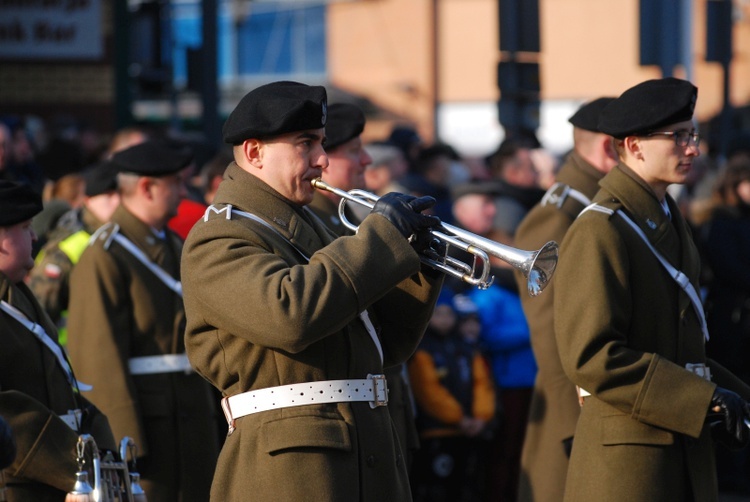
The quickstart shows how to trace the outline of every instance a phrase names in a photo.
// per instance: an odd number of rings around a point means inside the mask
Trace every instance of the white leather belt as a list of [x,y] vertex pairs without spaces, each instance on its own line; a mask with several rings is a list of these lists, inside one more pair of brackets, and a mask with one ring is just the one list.
[[163,355],[138,357],[129,359],[128,364],[131,375],[141,375],[180,372],[191,373],[192,369],[186,354],[167,354]]
[[70,410],[67,414],[63,415],[59,415],[59,418],[74,431],[77,432],[79,431],[79,425],[81,421],[82,417],[82,413],[80,409]]
[[345,402],[369,402],[372,408],[388,405],[388,391],[385,375],[368,375],[366,379],[331,380],[314,382],[305,382],[253,390],[221,399],[221,405],[229,426],[229,435],[234,431],[234,420],[244,416],[274,409],[315,404]]

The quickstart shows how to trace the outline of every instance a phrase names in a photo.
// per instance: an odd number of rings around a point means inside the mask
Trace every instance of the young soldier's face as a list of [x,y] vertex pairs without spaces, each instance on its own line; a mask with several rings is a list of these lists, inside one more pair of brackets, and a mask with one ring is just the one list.
[[16,283],[21,282],[34,265],[34,261],[32,257],[32,243],[37,240],[37,236],[31,226],[31,219],[11,226],[4,227],[0,227],[0,270],[7,275],[12,282]]
[[[690,140],[686,146],[679,146],[675,141],[674,137],[663,135],[640,137],[644,164],[643,178],[650,184],[656,184],[667,185],[676,183],[681,184],[687,181],[691,171],[693,160],[700,155],[699,148]],[[692,121],[685,121],[663,127],[659,127],[659,131],[667,132],[672,131],[681,131],[694,132],[694,127]]]

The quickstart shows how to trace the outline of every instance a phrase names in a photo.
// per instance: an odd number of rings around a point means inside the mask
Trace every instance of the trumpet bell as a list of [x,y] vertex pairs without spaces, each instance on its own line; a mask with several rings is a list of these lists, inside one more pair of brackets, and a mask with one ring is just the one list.
[[539,295],[547,286],[553,275],[557,265],[559,248],[556,243],[552,241],[547,243],[539,250],[534,255],[529,264],[528,272],[524,274],[527,279],[527,288],[529,295],[533,297]]

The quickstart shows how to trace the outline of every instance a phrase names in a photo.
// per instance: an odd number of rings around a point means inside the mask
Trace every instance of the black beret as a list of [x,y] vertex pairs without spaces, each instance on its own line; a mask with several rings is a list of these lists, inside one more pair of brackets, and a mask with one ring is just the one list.
[[302,83],[287,81],[280,81],[261,86],[251,91],[241,99],[224,124],[222,132],[224,141],[230,144],[240,144],[246,139],[271,137],[302,130],[323,128],[326,124],[327,110],[327,96],[325,88],[321,86],[310,86]]
[[43,207],[41,195],[34,191],[27,185],[17,183],[5,180],[0,180],[0,227],[5,227],[14,225],[29,220],[42,211]]
[[365,125],[365,116],[361,109],[355,105],[346,103],[331,104],[328,108],[328,119],[325,127],[326,137],[325,150],[330,151],[342,144],[360,135],[364,129]]
[[598,128],[599,116],[604,107],[614,100],[614,97],[602,97],[585,103],[569,118],[569,122],[574,126],[578,128],[594,132],[599,132]]
[[111,158],[111,162],[119,172],[155,177],[164,176],[178,172],[187,167],[193,159],[192,151],[186,146],[169,140],[153,139],[135,145],[114,154]]
[[649,80],[641,83],[627,90],[605,107],[600,114],[599,125],[599,131],[619,139],[634,135],[647,133],[664,126],[692,119],[694,109],[697,97],[697,88],[689,82],[684,80],[668,77],[668,78]]
[[113,191],[117,189],[117,167],[110,161],[104,160],[86,169],[83,174],[85,182],[85,195],[91,197]]

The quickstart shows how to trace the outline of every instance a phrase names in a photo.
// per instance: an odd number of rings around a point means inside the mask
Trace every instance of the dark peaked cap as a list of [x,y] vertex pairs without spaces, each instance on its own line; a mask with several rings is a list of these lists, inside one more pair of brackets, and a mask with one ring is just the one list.
[[188,166],[193,159],[192,151],[186,146],[172,141],[157,139],[143,142],[116,153],[112,156],[111,161],[116,168],[118,172],[157,177],[176,173]]
[[0,227],[5,227],[14,225],[29,220],[42,211],[43,207],[41,195],[32,190],[29,186],[5,180],[0,180]]
[[572,125],[578,128],[594,132],[599,132],[598,125],[601,112],[604,108],[607,105],[615,99],[614,97],[602,97],[585,103],[579,107],[579,108],[568,120]]
[[325,128],[326,135],[325,150],[330,151],[342,144],[358,136],[363,132],[365,125],[365,116],[361,109],[356,105],[345,103],[331,104],[328,108],[328,119]]
[[248,139],[255,138],[266,138],[309,129],[317,129],[325,126],[327,117],[327,93],[323,86],[310,86],[302,83],[287,81],[280,81],[261,86],[246,94],[231,113],[223,126],[223,138],[226,143],[237,145]]
[[687,81],[670,77],[666,78],[645,81],[627,90],[602,110],[599,121],[599,130],[618,139],[654,131],[661,127],[692,119],[694,109],[697,97],[697,88]]

